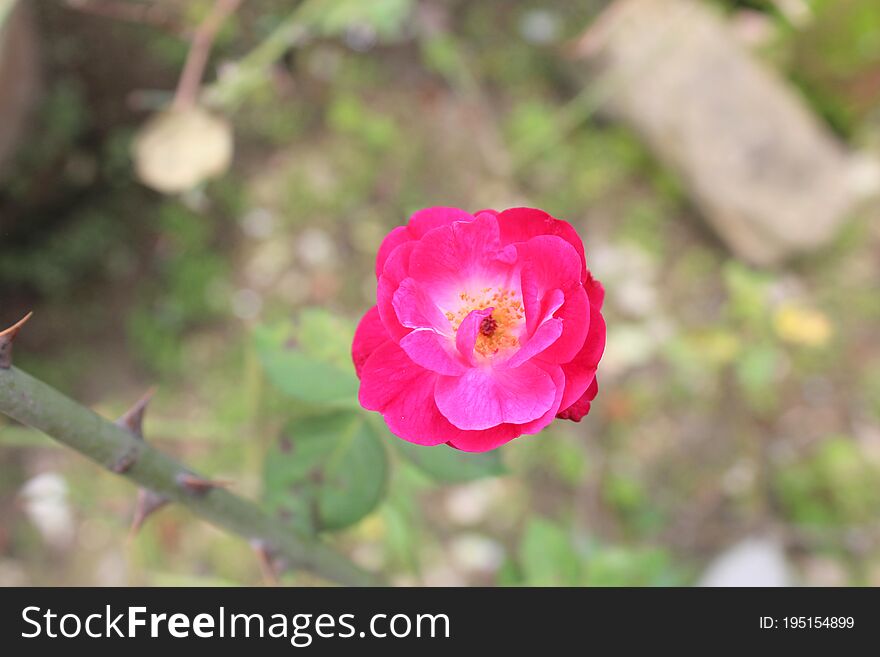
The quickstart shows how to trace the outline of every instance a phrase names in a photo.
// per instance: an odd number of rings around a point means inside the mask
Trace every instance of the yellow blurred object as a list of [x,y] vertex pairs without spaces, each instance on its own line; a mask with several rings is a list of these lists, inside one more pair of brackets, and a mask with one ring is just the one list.
[[833,333],[833,326],[827,315],[817,310],[793,304],[785,304],[778,309],[774,316],[774,328],[777,334],[782,340],[794,344],[811,347],[821,347],[827,344]]
[[742,346],[738,337],[730,332],[720,330],[716,330],[696,336],[695,341],[695,346],[705,359],[714,364],[719,365],[725,365],[734,361],[740,352]]
[[230,166],[233,150],[232,129],[228,122],[196,107],[166,111],[154,117],[142,128],[135,141],[133,155],[138,176],[144,184],[162,193],[170,194],[183,192],[193,188],[209,179],[222,175]]
[[369,540],[380,540],[386,535],[386,526],[384,518],[379,513],[372,513],[362,520],[357,527],[357,534],[364,539]]

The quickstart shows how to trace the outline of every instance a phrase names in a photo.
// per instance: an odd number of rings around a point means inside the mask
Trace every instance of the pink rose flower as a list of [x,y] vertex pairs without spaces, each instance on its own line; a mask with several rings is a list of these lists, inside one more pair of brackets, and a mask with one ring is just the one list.
[[410,442],[423,445],[448,444],[461,450],[477,452],[491,450],[523,434],[537,434],[557,417],[577,421],[587,414],[597,393],[596,368],[604,350],[606,329],[600,311],[605,291],[587,269],[582,241],[571,225],[537,209],[515,208],[498,213],[489,209],[472,215],[456,208],[434,207],[415,212],[406,226],[395,227],[384,240],[376,257],[377,303],[360,321],[352,346],[352,356],[360,382],[359,401],[365,409],[381,412],[391,432]]

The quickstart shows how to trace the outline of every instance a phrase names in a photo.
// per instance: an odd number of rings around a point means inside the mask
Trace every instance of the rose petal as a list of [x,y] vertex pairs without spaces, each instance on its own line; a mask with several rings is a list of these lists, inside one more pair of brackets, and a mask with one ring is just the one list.
[[597,379],[594,377],[590,385],[581,398],[564,410],[558,413],[557,417],[561,419],[565,419],[578,422],[589,413],[591,406],[591,402],[596,396],[598,392],[598,388]]
[[441,226],[448,225],[458,221],[469,222],[474,220],[474,215],[458,208],[438,206],[423,209],[416,212],[410,217],[407,228],[414,239],[419,239],[432,230]]
[[[531,334],[543,320],[548,313],[552,314],[556,309],[549,310],[545,299],[553,295],[553,303],[557,308],[561,305],[557,290],[562,292],[563,298],[570,296],[574,290],[583,290],[579,281],[580,271],[580,261],[577,252],[563,239],[553,236],[539,236],[516,246],[522,269],[520,275],[523,303],[526,314],[527,330]],[[585,335],[586,327],[580,337]]]
[[562,399],[565,382],[564,374],[560,366],[538,360],[534,360],[530,363],[541,368],[549,374],[553,382],[555,393],[554,399],[551,406],[544,415],[531,422],[520,425],[523,434],[537,434],[552,422],[560,408]]
[[534,278],[536,284],[540,290],[544,291],[558,288],[565,292],[582,286],[580,279],[580,260],[577,252],[567,241],[555,236],[538,236],[516,246],[517,255],[523,266],[523,277],[527,271],[529,276]]
[[582,348],[572,360],[562,365],[566,380],[565,390],[560,408],[565,409],[579,399],[595,377],[596,369],[605,348],[606,332],[604,319],[596,306],[591,306],[590,330]]
[[401,324],[393,307],[394,294],[400,285],[408,276],[408,265],[411,253],[416,243],[409,242],[402,245],[394,251],[385,263],[385,267],[377,285],[377,305],[381,319],[392,339],[398,341],[411,330]]
[[406,226],[398,226],[391,231],[384,239],[379,248],[377,254],[375,266],[375,270],[377,281],[383,272],[386,262],[396,248],[401,245],[413,240]]
[[471,365],[476,365],[474,351],[482,320],[491,315],[495,308],[489,308],[471,311],[459,325],[456,337],[456,343],[457,349],[461,356]]
[[364,363],[371,354],[383,343],[389,339],[389,335],[380,318],[377,306],[373,306],[361,319],[356,329],[352,345],[352,358],[356,372],[359,377]]
[[565,294],[560,289],[554,289],[543,293],[539,288],[534,277],[523,276],[521,289],[526,320],[526,335],[532,335],[541,324],[551,317],[565,303]]
[[459,430],[452,426],[439,412],[434,401],[434,389],[437,375],[413,363],[399,345],[388,340],[368,358],[363,367],[359,398],[361,405],[367,409],[381,412],[390,430],[398,436],[416,444],[433,445],[444,443],[457,436]]
[[471,452],[482,452],[494,449],[523,434],[535,434],[540,432],[553,421],[560,406],[562,391],[564,384],[564,376],[560,367],[556,365],[541,363],[536,361],[535,365],[545,370],[551,377],[556,390],[556,395],[552,406],[543,416],[531,422],[524,424],[504,424],[481,431],[462,431],[454,438],[450,439],[450,445],[461,450]]
[[457,221],[471,221],[475,218],[470,214],[457,208],[447,207],[432,207],[417,211],[410,218],[407,226],[398,226],[389,233],[383,241],[378,250],[375,269],[377,279],[382,275],[386,261],[397,247],[406,242],[419,239],[430,230]]
[[424,287],[413,278],[406,278],[393,294],[392,305],[399,321],[404,327],[413,328],[430,328],[439,333],[450,335],[452,331],[451,323],[437,305],[432,297]]
[[544,369],[528,362],[516,368],[505,369],[471,368],[461,377],[439,376],[435,390],[435,400],[440,411],[453,425],[466,430],[477,430],[486,429],[504,423],[523,424],[539,418],[549,410],[553,404],[556,394],[552,378]]
[[497,219],[487,214],[482,214],[472,222],[458,222],[429,231],[415,246],[409,261],[409,275],[420,283],[433,298],[438,300],[455,296],[469,288],[473,281],[500,283],[506,282],[513,273],[511,265],[516,259],[515,249],[503,249],[499,240]]
[[520,242],[525,242],[537,236],[548,235],[556,236],[568,242],[575,250],[579,257],[581,265],[579,277],[582,283],[587,277],[587,271],[583,243],[574,228],[567,222],[555,218],[543,211],[531,208],[520,207],[505,210],[498,215],[502,244],[510,244]]
[[603,285],[588,272],[587,276],[587,280],[584,285],[591,304],[601,309],[604,301],[605,293]]
[[561,336],[541,354],[542,360],[562,364],[574,359],[584,345],[589,330],[591,314],[591,308],[586,294],[582,287],[570,292],[566,298],[565,303],[555,312],[554,317],[562,320],[563,328]]
[[439,334],[430,329],[417,329],[402,338],[399,344],[413,362],[433,372],[446,375],[462,375],[466,370],[465,365],[448,351],[445,345],[451,343],[450,338]]
[[524,346],[519,349],[504,365],[506,367],[517,367],[537,355],[545,351],[558,340],[563,333],[563,321],[555,318],[550,318],[539,327]]

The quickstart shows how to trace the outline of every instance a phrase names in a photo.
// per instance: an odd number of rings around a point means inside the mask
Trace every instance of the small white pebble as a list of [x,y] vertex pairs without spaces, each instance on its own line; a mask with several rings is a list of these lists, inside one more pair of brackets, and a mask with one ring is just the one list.
[[559,39],[562,25],[558,14],[544,9],[534,9],[525,12],[520,20],[519,27],[520,33],[525,40],[534,44],[543,45],[555,42]]
[[250,320],[257,317],[262,308],[262,299],[258,293],[250,289],[243,289],[236,291],[232,298],[232,309],[234,314],[239,318],[245,320]]
[[482,573],[493,573],[500,567],[504,559],[504,549],[499,543],[487,537],[476,534],[464,534],[453,539],[450,548],[453,561],[462,569],[469,572]]
[[23,499],[26,515],[47,542],[57,548],[63,548],[70,545],[75,535],[75,527],[73,513],[68,502],[68,486],[64,478],[56,473],[43,473],[32,478],[23,485],[20,492]]

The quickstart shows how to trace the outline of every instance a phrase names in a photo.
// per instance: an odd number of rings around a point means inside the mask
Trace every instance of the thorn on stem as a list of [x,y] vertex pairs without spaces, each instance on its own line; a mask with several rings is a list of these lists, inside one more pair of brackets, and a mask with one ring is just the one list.
[[250,542],[256,554],[262,575],[267,585],[272,586],[277,586],[281,583],[279,575],[282,568],[275,550],[268,545],[265,541],[257,539]]
[[8,328],[0,332],[0,369],[9,369],[12,364],[12,354],[13,342],[21,329],[33,315],[33,312],[30,312],[15,324]]
[[176,479],[178,484],[188,492],[199,495],[204,494],[216,488],[225,488],[229,486],[229,482],[214,480],[209,480],[190,473],[180,473]]
[[156,388],[154,387],[148,390],[133,406],[115,421],[117,425],[127,430],[140,439],[144,441],[143,426],[144,416],[148,405],[156,392]]
[[138,492],[138,496],[133,518],[129,534],[130,539],[134,537],[139,531],[148,517],[166,505],[170,500],[148,489],[141,488]]

